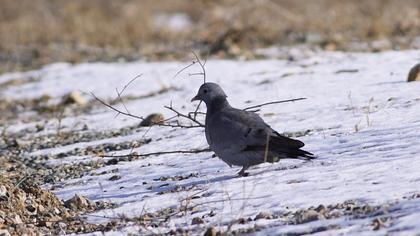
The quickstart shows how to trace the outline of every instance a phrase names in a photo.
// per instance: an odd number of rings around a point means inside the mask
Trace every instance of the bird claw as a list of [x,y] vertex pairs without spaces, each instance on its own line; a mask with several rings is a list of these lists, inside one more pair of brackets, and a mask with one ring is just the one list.
[[245,172],[246,169],[248,169],[248,167],[243,167],[238,173],[239,176],[244,177],[249,176],[249,173]]
[[242,172],[244,173],[239,173],[237,174],[241,177],[245,177],[249,176],[249,173],[247,172]]

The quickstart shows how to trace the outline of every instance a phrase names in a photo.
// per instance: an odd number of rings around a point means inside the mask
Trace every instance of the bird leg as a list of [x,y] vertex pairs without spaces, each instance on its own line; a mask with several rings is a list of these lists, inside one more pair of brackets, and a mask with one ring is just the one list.
[[249,175],[249,173],[246,173],[245,170],[246,170],[250,167],[246,166],[243,166],[243,167],[238,173],[239,176],[245,177]]

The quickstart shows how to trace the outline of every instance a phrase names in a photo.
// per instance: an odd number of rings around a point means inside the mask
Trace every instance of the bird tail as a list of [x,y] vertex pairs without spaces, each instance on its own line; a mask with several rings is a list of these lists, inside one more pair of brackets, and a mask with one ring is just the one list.
[[272,163],[277,162],[281,159],[287,158],[296,159],[307,160],[311,160],[317,158],[313,154],[307,151],[300,149],[292,149],[286,150],[282,149],[281,151],[279,150],[270,150],[270,154],[267,157],[266,161]]
[[297,140],[282,136],[281,135],[277,133],[279,135],[275,136],[271,136],[270,138],[269,145],[269,149],[270,149],[279,154],[283,154],[284,155],[288,158],[302,159],[309,160],[317,158],[311,153],[307,151],[301,149],[304,145],[304,143],[298,140]]
[[296,149],[298,150],[293,150],[292,152],[288,153],[289,156],[287,157],[292,158],[307,160],[310,160],[318,158],[312,153],[301,149]]

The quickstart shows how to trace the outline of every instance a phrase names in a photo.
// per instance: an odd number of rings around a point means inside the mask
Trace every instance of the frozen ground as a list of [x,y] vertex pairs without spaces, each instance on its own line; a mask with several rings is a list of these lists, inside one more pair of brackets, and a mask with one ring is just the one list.
[[[208,81],[219,83],[225,90],[231,105],[240,108],[271,101],[302,97],[308,98],[297,102],[265,106],[259,113],[277,131],[296,135],[306,143],[305,149],[319,156],[313,161],[285,160],[275,164],[262,164],[250,170],[250,176],[240,178],[235,175],[240,168],[231,168],[210,153],[157,155],[130,161],[122,161],[93,170],[81,178],[67,180],[54,188],[54,192],[62,199],[68,199],[77,194],[84,195],[93,200],[104,200],[116,203],[117,207],[86,215],[88,222],[105,223],[119,217],[134,219],[108,233],[112,235],[132,233],[147,234],[166,233],[181,228],[192,234],[203,232],[211,226],[221,232],[239,232],[260,235],[296,235],[315,232],[319,235],[339,234],[368,235],[389,233],[411,235],[420,233],[420,122],[420,82],[406,83],[406,76],[411,66],[420,61],[420,51],[373,53],[318,53],[292,61],[276,60],[242,61],[209,60],[206,65]],[[144,116],[157,111],[168,117],[174,114],[162,107],[171,103],[182,112],[194,111],[196,104],[189,103],[202,81],[200,77],[187,75],[199,71],[199,67],[193,67],[174,78],[175,73],[188,64],[169,62],[156,63],[134,62],[135,63],[54,64],[37,71],[4,75],[0,77],[0,83],[19,78],[39,78],[1,90],[2,96],[16,99],[35,98],[48,94],[57,100],[70,91],[84,91],[86,99],[93,99],[87,94],[91,92],[106,100],[116,98],[115,87],[121,88],[137,74],[143,74],[123,94],[135,98],[126,100],[126,105],[131,113]],[[150,138],[151,142],[136,148],[106,153],[116,155],[165,151],[207,148],[202,128],[185,129],[154,126],[144,135],[148,128],[134,128],[139,120],[119,115],[105,107],[97,105],[83,114],[63,117],[61,124],[65,131],[86,125],[89,131],[104,131],[132,127],[137,131],[127,135],[76,143],[65,146],[34,151],[27,157],[51,153],[58,154],[106,143],[124,143]],[[22,114],[21,118],[9,125],[8,132],[18,132],[44,122],[46,129],[33,135],[40,136],[55,132],[56,120],[24,119],[35,114]],[[94,155],[75,155],[48,161],[49,166],[101,159]],[[315,216],[308,218],[305,212],[321,204],[332,211],[316,211]],[[162,215],[163,220],[143,220],[137,219],[149,213],[157,217]],[[122,178],[112,181],[108,179],[116,174]],[[265,212],[266,217],[255,219],[260,212]],[[357,211],[365,206],[373,209]]]

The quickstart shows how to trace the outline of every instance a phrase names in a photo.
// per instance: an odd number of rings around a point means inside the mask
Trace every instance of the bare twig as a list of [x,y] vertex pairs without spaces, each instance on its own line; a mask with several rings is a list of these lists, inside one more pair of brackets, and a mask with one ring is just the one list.
[[173,105],[171,103],[170,106],[163,106],[167,109],[168,109],[177,114],[178,117],[182,117],[190,120],[199,126],[204,127],[204,124],[203,124],[197,120],[193,117],[189,116],[191,115],[186,115],[179,112],[171,106]]
[[15,184],[15,186],[13,188],[12,192],[18,188],[20,184],[22,184],[27,178],[31,177],[32,174],[28,174],[28,172],[24,177],[19,180],[17,184]]
[[100,157],[140,157],[144,157],[160,155],[171,154],[192,154],[204,152],[208,152],[212,151],[208,148],[204,148],[206,149],[200,149],[186,150],[182,150],[168,151],[156,152],[140,154],[136,154],[118,155],[101,155]]
[[[125,104],[122,98],[122,96],[121,96],[127,87],[138,78],[142,76],[142,74],[136,76],[126,84],[124,86],[122,90],[120,92],[117,87],[116,90],[118,98],[122,104],[125,109],[127,113],[130,113]],[[115,116],[117,116],[121,113],[117,113],[117,115]]]
[[[168,106],[163,106],[166,108],[177,114],[173,116],[158,123],[152,123],[152,125],[156,125],[160,126],[176,128],[196,128],[205,127],[205,125],[196,119],[198,114],[203,115],[207,114],[203,112],[198,112],[199,106],[201,104],[201,100],[199,104],[194,112],[189,112],[188,114],[184,114],[173,108],[172,103]],[[113,106],[99,98],[95,94],[91,93],[92,96],[103,105],[120,114],[134,118],[144,120],[142,116],[135,115],[129,112],[128,110],[124,111]],[[307,99],[305,98],[296,98],[298,99],[293,99],[278,101],[270,102],[257,105],[245,108],[242,110],[250,110],[250,109],[262,107],[267,105],[276,104],[301,100]],[[168,123],[177,117],[181,117],[191,121],[196,125],[185,125],[180,123],[179,120],[176,120],[176,123]]]
[[[150,124],[160,126],[176,128],[197,128],[204,127],[206,126],[196,119],[198,114],[202,115],[207,113],[199,112],[200,105],[203,104],[201,100],[194,112],[190,112],[186,114],[184,114],[176,110],[172,105],[172,100],[169,106],[164,106],[165,108],[170,110],[176,114],[169,118],[159,122]],[[118,99],[124,106],[124,111],[110,104],[99,98],[91,92],[91,95],[98,101],[105,106],[116,112],[117,112],[117,116],[121,114],[127,116],[138,119],[143,120],[145,119],[141,116],[135,115],[130,112],[126,106],[121,96],[128,86],[132,83],[138,78],[142,76],[142,73],[132,79],[125,85],[121,91],[116,88]],[[205,67],[207,60],[207,58],[203,63],[197,54],[193,50],[192,52],[195,58],[191,63],[183,68],[175,74],[174,78],[180,74],[180,73],[193,65],[197,63],[201,66],[202,72],[191,74],[189,75],[202,75],[204,84],[206,81],[206,72]],[[298,99],[293,99],[281,101],[276,101],[253,106],[242,109],[244,110],[248,110],[261,107],[267,105],[288,102],[302,100],[306,98],[296,98]],[[180,123],[179,119],[175,120],[175,122],[171,122],[176,118],[184,118],[189,120],[194,123],[190,125],[185,125]],[[147,133],[150,129],[145,132]]]
[[269,148],[270,135],[268,132],[267,134],[266,143],[264,155],[264,162],[268,162],[267,161],[268,156]]
[[126,88],[137,79],[141,77],[143,74],[140,74],[136,76],[126,84],[124,86],[120,93],[121,95],[125,90]]
[[176,73],[173,77],[174,78],[175,78],[181,73],[185,70],[192,66],[196,63],[199,62],[194,60],[190,63],[190,64],[184,67]]
[[206,83],[206,75],[205,64],[207,61],[206,59],[204,63],[202,63],[202,62],[199,58],[197,54],[193,51],[192,52],[192,53],[195,57],[198,64],[199,63],[200,66],[202,70],[202,73],[201,73],[203,76],[203,83]]
[[175,124],[170,123],[158,124],[156,125],[164,127],[181,128],[187,128],[185,129],[194,128],[201,128],[205,126],[197,125],[188,125],[180,124],[177,120]]
[[[207,57],[204,62],[203,64],[202,62],[198,56],[193,50],[192,52],[194,56],[195,56],[196,60],[199,64],[201,66],[202,72],[198,73],[189,74],[191,75],[189,76],[194,75],[202,75],[203,77],[203,83],[206,83],[206,74],[205,65],[207,62]],[[193,119],[196,120],[197,114],[201,104],[202,104],[202,101],[200,101],[194,112],[194,114]],[[187,115],[190,116],[190,115],[191,114]]]
[[[200,100],[198,105],[193,113],[194,115],[193,119],[196,120],[196,119],[198,112],[199,109],[201,104],[202,104],[202,100]],[[187,115],[190,116],[190,113]]]
[[134,118],[142,120],[144,120],[144,118],[143,117],[132,114],[130,112],[126,112],[122,111],[119,109],[107,103],[101,99],[97,97],[94,93],[91,92],[90,94],[98,101],[105,106],[113,110],[119,114],[120,114]]
[[256,108],[262,107],[268,105],[277,104],[281,103],[292,102],[301,100],[305,100],[307,98],[298,98],[294,99],[284,100],[269,102],[253,106],[247,107],[243,109],[245,111]]
[[59,137],[61,136],[61,129],[63,128],[62,125],[62,121],[64,117],[64,109],[60,109],[60,110],[56,117],[58,123],[57,125],[56,136]]
[[198,112],[189,112],[188,115],[189,116],[196,114],[199,115],[206,115],[206,113],[204,112],[200,112],[196,111]]
[[[164,107],[174,112],[176,115],[173,116],[160,122],[153,123],[150,125],[165,126],[163,127],[182,128],[195,128],[204,127],[204,125],[200,122],[189,115],[183,114],[182,113],[178,111],[170,105],[171,106],[166,106]],[[91,94],[94,98],[95,99],[105,106],[114,111],[118,113],[116,114],[121,114],[130,117],[142,120],[144,120],[145,119],[141,116],[135,115],[131,113],[128,111],[124,111],[113,106],[101,99],[96,96],[95,94],[91,93]],[[175,124],[171,123],[167,123],[177,117],[182,117],[190,120],[196,124],[197,125],[186,125],[180,124],[178,120],[177,119]]]
[[[187,74],[190,76],[194,76],[198,75],[203,76],[203,83],[206,83],[206,74],[205,65],[207,61],[207,57],[203,63],[200,58],[198,56],[193,50],[192,53],[194,55],[195,59],[191,63],[180,70],[175,74],[174,78],[180,74],[180,73],[193,65],[197,63],[200,65],[202,72],[192,73]],[[202,101],[200,101],[194,112],[194,116],[191,116],[191,111],[189,114],[188,112],[188,117],[184,117],[191,120],[195,123],[197,123],[196,120],[197,114],[201,104],[202,104]],[[202,126],[201,123],[200,126]]]
[[189,73],[188,75],[190,76],[203,75],[205,74],[201,72],[196,72],[198,73]]

